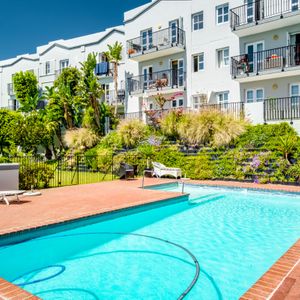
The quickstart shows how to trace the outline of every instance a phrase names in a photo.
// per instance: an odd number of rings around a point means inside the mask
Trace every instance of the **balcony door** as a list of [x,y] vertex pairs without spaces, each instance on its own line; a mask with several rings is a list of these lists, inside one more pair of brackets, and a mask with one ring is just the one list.
[[245,0],[246,8],[246,19],[247,23],[250,23],[261,20],[264,16],[263,11],[264,6],[263,8],[264,1]]
[[290,93],[292,108],[295,109],[299,110],[300,98],[300,83],[295,83],[290,85]]
[[252,72],[256,72],[259,70],[258,65],[262,63],[263,59],[263,52],[262,52],[264,49],[264,42],[261,41],[259,42],[248,44],[246,46],[246,52],[248,55],[249,72],[252,73]]
[[147,67],[143,67],[143,89],[146,90],[150,88],[150,87],[153,83],[153,70],[152,66],[145,66]]
[[141,39],[142,51],[148,50],[152,48],[153,46],[153,37],[152,28],[149,29],[141,31]]
[[180,60],[172,60],[171,63],[172,81],[172,87],[184,86],[184,64],[183,59],[178,59]]
[[300,33],[295,33],[297,34],[290,34],[290,55],[291,65],[294,66],[299,66],[300,64]]
[[178,32],[179,24],[179,20],[177,19],[178,20],[174,20],[169,22],[170,38],[171,43],[176,43],[178,42],[178,38],[179,30]]

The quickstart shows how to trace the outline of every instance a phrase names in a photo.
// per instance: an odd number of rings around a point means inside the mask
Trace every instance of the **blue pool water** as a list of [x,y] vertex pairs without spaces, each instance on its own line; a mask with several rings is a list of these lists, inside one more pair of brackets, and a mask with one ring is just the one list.
[[[163,206],[112,219],[99,219],[97,223],[66,230],[49,235],[39,237],[22,243],[0,247],[0,276],[20,286],[43,299],[81,299],[85,300],[106,299],[178,299],[192,284],[197,275],[196,263],[190,254],[194,255],[200,266],[199,278],[184,299],[237,299],[289,248],[300,236],[300,196],[285,194],[186,185],[185,192],[190,193],[190,200]],[[173,184],[154,188],[177,192],[182,188]]]

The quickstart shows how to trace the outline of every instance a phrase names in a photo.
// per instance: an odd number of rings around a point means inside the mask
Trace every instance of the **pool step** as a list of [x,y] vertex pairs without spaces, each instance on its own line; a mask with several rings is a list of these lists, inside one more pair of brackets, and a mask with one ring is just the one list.
[[200,204],[206,202],[213,201],[221,199],[222,199],[226,196],[224,194],[216,193],[212,193],[214,194],[209,194],[203,195],[199,197],[195,198],[189,200],[189,204],[193,205],[196,204]]

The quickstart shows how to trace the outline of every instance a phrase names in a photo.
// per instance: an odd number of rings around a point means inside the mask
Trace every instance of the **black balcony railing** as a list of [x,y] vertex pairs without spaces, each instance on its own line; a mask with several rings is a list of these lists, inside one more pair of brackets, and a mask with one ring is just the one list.
[[300,119],[300,96],[294,96],[292,97],[276,98],[272,99],[268,99],[264,100],[264,118],[265,122],[269,121],[290,120],[291,122],[295,119]]
[[291,13],[295,12],[299,12],[300,8],[300,3],[296,0],[262,0],[252,1],[250,0],[245,4],[241,6],[231,9],[231,26],[232,30],[236,30],[241,26],[257,24],[261,21],[265,20],[270,19],[277,16],[281,18],[291,15]]
[[127,52],[129,57],[132,56],[144,54],[145,51],[152,50],[157,50],[164,49],[168,47],[178,46],[185,47],[185,31],[177,27],[171,27],[165,29],[154,32],[150,31],[146,34],[127,41]]
[[129,78],[128,81],[128,89],[129,93],[141,93],[148,90],[156,90],[158,91],[167,88],[185,88],[186,79],[185,72],[178,70],[165,70],[163,71],[155,72]]
[[237,56],[231,58],[231,73],[234,78],[244,75],[254,74],[259,75],[260,72],[277,69],[283,72],[286,68],[300,66],[300,44],[295,45],[291,45],[283,47],[277,48],[256,52],[241,55]]

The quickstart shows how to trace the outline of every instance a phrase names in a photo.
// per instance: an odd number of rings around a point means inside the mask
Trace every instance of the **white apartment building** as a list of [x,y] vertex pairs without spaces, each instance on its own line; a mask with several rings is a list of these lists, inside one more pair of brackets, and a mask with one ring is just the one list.
[[[124,26],[109,28],[102,32],[70,39],[66,40],[58,40],[50,42],[46,45],[37,47],[36,53],[22,55],[4,61],[0,61],[0,107],[8,107],[14,109],[18,107],[13,88],[12,79],[13,75],[17,72],[30,70],[36,74],[41,89],[44,90],[46,86],[52,86],[54,81],[63,69],[69,66],[80,68],[80,63],[86,60],[89,53],[97,53],[98,64],[96,69],[101,83],[105,91],[104,100],[110,103],[116,99],[114,95],[113,76],[113,69],[111,64],[107,63],[106,59],[103,53],[108,50],[107,44],[113,44],[117,41],[125,44],[124,39]],[[119,82],[120,94],[122,88],[125,89],[125,69],[125,60],[119,65]],[[125,59],[125,48],[123,56]]]
[[[128,117],[143,117],[145,111],[158,109],[154,97],[159,93],[170,100],[164,108],[183,108],[198,109],[210,105],[235,113],[243,113],[254,123],[275,122],[284,120],[292,122],[300,131],[300,0],[154,0],[124,13],[124,25],[108,29],[103,32],[68,40],[58,40],[37,48],[37,53],[30,55],[23,55],[16,58],[0,62],[0,106],[8,106],[14,100],[13,91],[11,86],[13,74],[21,70],[33,70],[37,74],[41,88],[51,84],[62,68],[71,65],[76,66],[87,57],[88,52],[99,52],[99,64],[103,60],[101,53],[107,50],[107,45],[119,40],[124,46],[123,60],[119,70],[119,81],[126,81],[125,109]],[[112,73],[108,72],[100,78],[108,100],[112,97]]]
[[203,105],[217,105],[222,109],[237,112],[243,110],[248,118],[255,123],[262,123],[282,120],[291,121],[295,124],[300,117],[300,0],[212,0],[208,1],[190,0],[153,0],[152,2],[125,13],[124,21],[127,46],[126,74],[128,86],[127,113],[155,109],[154,96],[161,92],[166,98],[174,100],[169,102],[169,107],[186,107],[200,110]]

